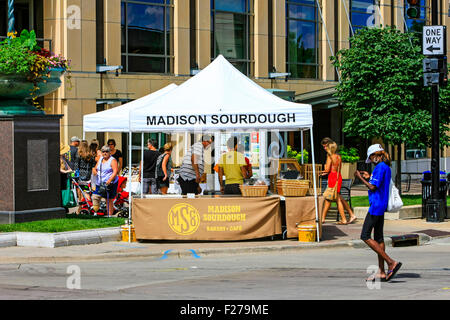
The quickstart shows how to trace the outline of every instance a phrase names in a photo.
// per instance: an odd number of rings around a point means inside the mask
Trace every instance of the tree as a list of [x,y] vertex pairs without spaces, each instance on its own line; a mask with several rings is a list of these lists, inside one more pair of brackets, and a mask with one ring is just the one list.
[[[401,153],[401,143],[415,144],[421,147],[431,146],[431,89],[423,86],[423,65],[422,61],[424,57],[421,53],[421,47],[418,37],[408,33],[404,33],[394,27],[362,28],[350,39],[350,48],[341,50],[336,55],[331,57],[332,63],[341,72],[341,81],[336,88],[336,95],[343,107],[347,119],[342,130],[350,136],[357,136],[367,139],[380,138],[387,143],[397,145],[399,150],[397,161]],[[441,98],[440,114],[441,145],[450,145],[450,138],[445,134],[448,129],[447,125],[450,121],[450,94],[449,89],[443,87],[440,91]],[[398,172],[401,172],[401,161],[398,161]],[[401,181],[401,176],[397,175],[397,186]]]

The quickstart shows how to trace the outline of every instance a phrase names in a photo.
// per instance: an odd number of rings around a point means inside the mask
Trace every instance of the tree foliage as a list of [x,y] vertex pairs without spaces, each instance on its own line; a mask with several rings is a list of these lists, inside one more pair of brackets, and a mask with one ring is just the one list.
[[[409,33],[404,33],[393,27],[361,28],[350,40],[350,48],[341,50],[331,58],[333,64],[341,72],[341,81],[336,87],[338,99],[343,106],[346,120],[343,130],[350,136],[358,136],[366,139],[381,138],[386,142],[397,145],[404,143],[415,144],[421,147],[431,146],[431,89],[423,86],[423,56],[421,52],[421,45],[418,38]],[[450,138],[445,134],[450,118],[450,90],[446,88],[440,88],[440,116],[441,144],[450,145]]]

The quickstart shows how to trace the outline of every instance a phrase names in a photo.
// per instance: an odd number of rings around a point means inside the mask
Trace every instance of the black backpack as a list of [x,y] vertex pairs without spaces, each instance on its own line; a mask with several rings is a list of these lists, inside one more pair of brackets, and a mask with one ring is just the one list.
[[155,172],[156,178],[160,177],[164,177],[165,175],[163,170],[162,167],[163,160],[166,155],[167,155],[166,153],[162,153],[162,154],[158,156],[156,163],[156,167]]

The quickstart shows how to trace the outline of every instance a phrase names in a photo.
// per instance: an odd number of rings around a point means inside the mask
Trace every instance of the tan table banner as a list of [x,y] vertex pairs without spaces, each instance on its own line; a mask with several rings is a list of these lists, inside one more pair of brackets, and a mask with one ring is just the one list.
[[[287,238],[298,238],[298,231],[296,225],[297,223],[303,225],[312,225],[316,226],[315,220],[316,222],[315,202],[314,197],[285,197],[286,215]],[[322,232],[321,215],[323,206],[324,198],[322,197],[318,197],[318,201],[319,231],[321,238]]]
[[281,222],[280,201],[278,197],[251,198],[239,198],[219,198],[173,199],[169,198],[133,199],[132,206],[132,217],[137,239],[156,240],[240,240],[260,238],[281,234]]

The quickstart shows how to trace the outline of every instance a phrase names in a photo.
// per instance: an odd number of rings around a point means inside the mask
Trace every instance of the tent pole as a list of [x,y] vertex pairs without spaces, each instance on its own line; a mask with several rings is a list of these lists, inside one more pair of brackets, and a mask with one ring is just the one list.
[[[219,163],[220,158],[221,154],[221,140],[222,140],[221,136],[221,132],[220,131],[215,133],[214,149],[214,153],[215,161],[214,163],[215,165]],[[214,178],[215,182],[214,191],[220,191],[220,183],[219,181],[218,174],[214,174],[215,180]]]
[[130,130],[129,132],[129,143],[128,147],[129,157],[129,173],[128,171],[129,179],[129,220],[128,218],[129,224],[129,229],[128,233],[129,243],[131,243],[131,233],[132,213],[132,134]]
[[142,132],[141,135],[141,167],[140,178],[141,184],[140,182],[141,199],[143,198],[143,176],[144,158],[144,132]]
[[314,140],[313,135],[312,126],[310,127],[311,145],[312,166],[313,170],[313,183],[315,202],[315,206],[316,222],[317,238],[317,242],[320,242],[320,233],[319,223],[318,202],[317,192],[315,167],[314,146]]
[[301,148],[300,153],[301,151],[301,156],[302,166],[304,163],[304,152],[303,154],[304,147],[303,134],[303,130],[300,130],[301,144]]

